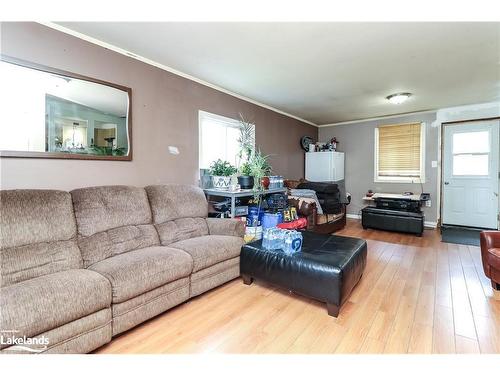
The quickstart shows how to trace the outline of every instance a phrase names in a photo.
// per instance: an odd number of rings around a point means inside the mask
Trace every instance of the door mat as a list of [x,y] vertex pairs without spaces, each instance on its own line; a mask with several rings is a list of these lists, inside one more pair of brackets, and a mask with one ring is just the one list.
[[476,246],[480,246],[480,237],[479,235],[482,229],[470,228],[465,227],[447,226],[442,226],[441,229],[442,242]]

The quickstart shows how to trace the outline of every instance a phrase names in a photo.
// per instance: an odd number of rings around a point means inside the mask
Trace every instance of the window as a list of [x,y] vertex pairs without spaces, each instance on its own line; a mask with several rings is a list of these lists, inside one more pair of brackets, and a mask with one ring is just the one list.
[[421,183],[425,182],[424,154],[425,128],[425,124],[421,123],[412,123],[408,124],[402,124],[381,126],[375,129],[375,182],[410,182]]
[[199,111],[199,163],[200,169],[208,169],[213,161],[220,159],[228,162],[235,166],[239,166],[239,160],[238,156],[239,148],[238,139],[240,136],[240,131],[241,123],[237,120],[217,115],[202,111]]
[[489,171],[490,135],[489,131],[475,131],[473,132],[453,133],[452,147],[453,161],[452,165],[453,175],[456,176],[489,176]]

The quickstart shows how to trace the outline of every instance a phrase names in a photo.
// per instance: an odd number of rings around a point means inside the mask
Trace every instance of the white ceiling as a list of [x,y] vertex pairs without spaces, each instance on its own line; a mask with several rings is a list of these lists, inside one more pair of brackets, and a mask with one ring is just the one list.
[[[32,97],[26,95],[26,88],[30,87],[30,93],[35,96],[36,100],[48,94],[95,109],[104,113],[114,115],[120,117],[126,117],[128,110],[128,93],[124,91],[108,86],[87,81],[50,73],[33,69],[4,61],[0,61],[0,82],[11,99],[15,97],[20,103],[27,103]],[[38,102],[29,102],[30,105],[36,106]]]
[[[500,100],[500,23],[199,23],[65,22],[60,25],[154,61],[241,95],[318,124],[324,124],[454,106]],[[413,97],[403,105],[394,105],[385,100],[386,95],[401,91],[414,93]]]
[[[56,87],[47,88],[47,93],[51,94],[60,98],[98,110],[104,113],[120,117],[126,117],[128,110],[128,93],[124,91],[108,86],[82,80],[76,79],[70,79],[67,83]],[[56,75],[50,75],[53,77],[60,77]]]

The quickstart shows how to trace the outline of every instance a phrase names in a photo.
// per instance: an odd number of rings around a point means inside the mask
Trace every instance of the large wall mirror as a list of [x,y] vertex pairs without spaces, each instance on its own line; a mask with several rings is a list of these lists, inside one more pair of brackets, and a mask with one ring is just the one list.
[[132,160],[131,122],[131,89],[126,87],[66,72],[29,63],[1,55],[0,62],[0,157],[27,157],[111,160]]

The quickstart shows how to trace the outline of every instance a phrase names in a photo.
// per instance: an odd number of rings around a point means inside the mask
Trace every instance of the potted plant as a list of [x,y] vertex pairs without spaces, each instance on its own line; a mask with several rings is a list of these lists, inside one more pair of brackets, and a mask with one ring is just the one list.
[[238,139],[239,147],[239,151],[238,155],[241,163],[239,169],[238,183],[242,189],[251,189],[254,185],[254,178],[251,173],[250,161],[255,152],[255,127],[253,123],[246,120],[240,112],[240,134]]
[[211,164],[209,169],[209,173],[212,177],[212,181],[214,188],[224,190],[229,188],[231,180],[231,176],[237,172],[237,169],[228,162],[219,159]]
[[254,186],[254,176],[252,175],[252,171],[251,166],[249,162],[244,162],[241,166],[239,170],[240,176],[238,176],[238,183],[242,189],[252,189]]
[[[250,166],[251,174],[254,178],[254,190],[258,191],[267,188],[263,180],[266,176],[270,174],[272,169],[268,161],[269,155],[263,155],[258,149],[251,158],[250,161]],[[267,180],[267,187],[269,184],[269,180]]]

